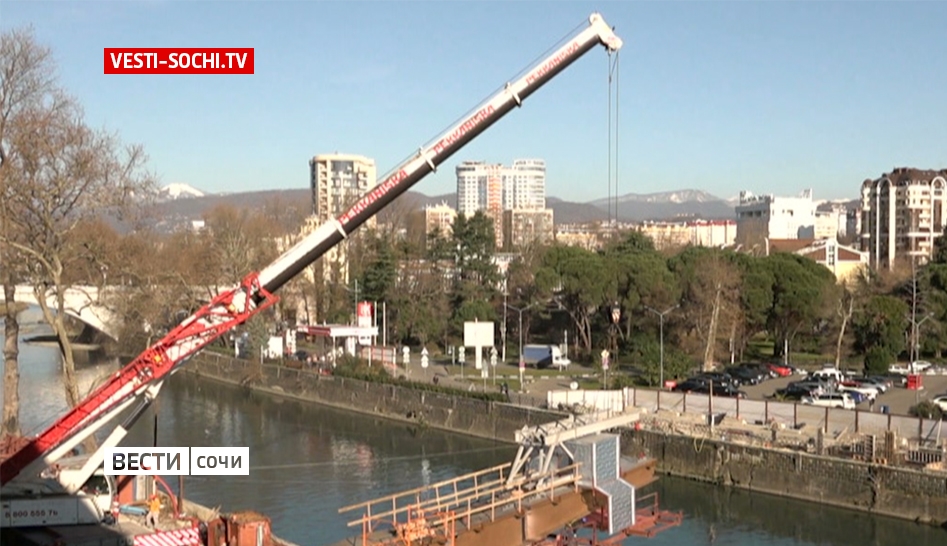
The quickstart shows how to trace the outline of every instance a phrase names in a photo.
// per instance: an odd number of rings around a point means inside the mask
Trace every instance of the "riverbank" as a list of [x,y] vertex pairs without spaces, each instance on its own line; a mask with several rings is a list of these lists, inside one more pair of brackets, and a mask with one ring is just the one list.
[[[936,525],[947,525],[947,475],[803,453],[645,430],[624,432],[622,448],[626,455],[646,454],[658,459],[658,472],[706,482]],[[307,371],[269,365],[260,364],[211,354],[200,354],[184,370],[202,377],[275,395],[323,404],[334,407],[504,442],[512,442],[516,431],[526,425],[543,424],[563,417],[558,412],[413,389],[395,384],[378,384],[352,379],[318,375]]]
[[266,365],[210,353],[200,353],[182,370],[202,377],[275,395],[322,404],[337,408],[391,419],[412,424],[419,428],[429,427],[512,444],[515,440],[515,432],[523,427],[546,423],[563,418],[564,413],[440,392],[415,389],[391,383],[377,383],[356,379],[322,375],[309,371],[274,365]]

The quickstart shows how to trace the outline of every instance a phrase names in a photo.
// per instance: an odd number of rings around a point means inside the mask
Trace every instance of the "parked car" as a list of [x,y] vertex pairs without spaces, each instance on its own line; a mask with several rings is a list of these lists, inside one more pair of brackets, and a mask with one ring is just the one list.
[[685,393],[697,391],[705,386],[705,382],[692,378],[676,384],[671,390],[677,392],[681,392]]
[[805,397],[816,396],[819,394],[815,389],[808,388],[805,386],[791,385],[784,388],[776,390],[774,394],[777,398],[785,400],[800,400]]
[[739,385],[756,385],[763,381],[769,375],[761,373],[758,369],[753,369],[743,366],[739,366],[730,368],[725,371],[737,381]]
[[947,394],[942,394],[944,395],[939,395],[931,399],[931,402],[937,405],[943,412],[947,412]]
[[782,364],[778,363],[768,363],[766,365],[769,370],[775,374],[780,377],[785,377],[789,376],[793,374],[793,368],[787,365]]
[[[748,397],[746,393],[737,389],[735,386],[729,384],[725,385],[717,384],[716,382],[704,381],[701,385],[696,385],[686,392],[700,394],[711,395],[715,397],[723,397],[744,398]],[[711,391],[711,385],[713,386]]]
[[757,372],[761,374],[761,375],[764,380],[768,378],[775,378],[779,376],[775,371],[771,370],[768,364],[758,363],[742,363],[739,367],[744,367]]
[[874,377],[857,377],[852,379],[852,382],[859,385],[873,387],[877,389],[879,393],[885,393],[891,386],[890,381]]
[[829,407],[849,409],[855,409],[856,405],[852,396],[848,393],[843,392],[839,393],[824,394],[816,397],[805,397],[801,400],[803,404],[825,407]]
[[906,387],[907,381],[907,376],[903,374],[897,373],[893,373],[889,372],[889,373],[873,376],[871,377],[889,381],[892,387],[896,386],[899,387]]
[[736,383],[735,379],[730,374],[723,372],[703,372],[693,377],[696,379],[708,379],[720,384],[724,384],[735,385]]

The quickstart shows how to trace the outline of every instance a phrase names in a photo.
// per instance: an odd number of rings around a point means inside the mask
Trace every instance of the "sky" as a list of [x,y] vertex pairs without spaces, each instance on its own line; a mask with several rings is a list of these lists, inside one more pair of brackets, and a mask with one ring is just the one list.
[[[334,151],[374,158],[381,178],[526,67],[598,11],[624,41],[610,85],[609,56],[603,47],[589,52],[413,188],[431,196],[455,191],[455,165],[466,159],[508,164],[517,158],[541,158],[547,161],[547,195],[582,202],[617,194],[697,189],[728,199],[744,190],[790,196],[812,187],[816,199],[857,198],[861,182],[901,166],[947,169],[947,44],[943,32],[947,1],[599,1],[354,1],[4,0],[0,6],[0,29],[32,25],[39,41],[54,51],[60,83],[83,104],[88,124],[118,133],[125,142],[144,144],[160,184],[184,183],[212,193],[309,187],[309,158]],[[104,75],[103,49],[107,47],[253,47],[256,73],[249,75]]]

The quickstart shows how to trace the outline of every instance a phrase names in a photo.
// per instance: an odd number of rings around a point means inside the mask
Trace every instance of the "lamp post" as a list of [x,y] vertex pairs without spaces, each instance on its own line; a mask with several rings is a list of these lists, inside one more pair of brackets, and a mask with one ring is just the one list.
[[522,320],[523,312],[537,304],[533,303],[523,308],[517,308],[505,302],[505,306],[509,309],[519,313],[519,318],[518,326],[519,334],[519,368],[520,390],[524,391],[524,381],[525,363],[523,353],[523,333]]
[[663,311],[659,311],[651,307],[645,306],[646,309],[658,315],[660,323],[659,332],[660,330],[660,379],[659,388],[664,389],[664,350],[663,327],[665,315],[680,307],[680,305],[675,305]]
[[614,359],[617,364],[618,344],[616,332],[617,332],[619,328],[618,323],[621,317],[621,307],[617,301],[613,303],[613,304],[610,310],[611,323],[612,350],[611,355],[603,360],[603,389],[608,391],[607,374],[609,367],[609,361]]
[[919,356],[918,351],[918,336],[920,327],[928,320],[934,317],[934,313],[930,313],[919,321],[916,321],[915,315],[911,317],[912,331],[911,349],[910,353],[911,357],[911,361],[910,365],[912,369]]

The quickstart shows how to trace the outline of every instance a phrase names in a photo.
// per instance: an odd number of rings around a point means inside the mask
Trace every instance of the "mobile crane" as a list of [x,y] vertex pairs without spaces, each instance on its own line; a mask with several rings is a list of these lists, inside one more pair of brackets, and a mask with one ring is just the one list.
[[[0,527],[17,527],[95,523],[102,520],[110,507],[115,486],[103,475],[102,464],[106,449],[117,446],[158,395],[166,379],[204,347],[277,301],[274,292],[436,168],[572,63],[599,44],[611,52],[619,51],[623,43],[597,12],[588,17],[588,25],[514,81],[508,84],[392,171],[342,215],[323,224],[259,272],[250,273],[235,287],[225,290],[133,360],[37,436],[4,445],[0,473]],[[72,453],[85,440],[124,413],[124,418],[93,453],[77,456]]]

